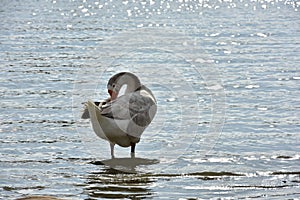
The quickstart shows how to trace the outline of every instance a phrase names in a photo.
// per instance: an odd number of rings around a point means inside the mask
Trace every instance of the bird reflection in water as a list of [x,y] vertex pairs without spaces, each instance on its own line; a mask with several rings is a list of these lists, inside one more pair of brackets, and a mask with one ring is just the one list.
[[[93,172],[89,174],[87,178],[85,190],[91,199],[108,198],[113,198],[124,199],[122,198],[131,199],[135,199],[150,198],[153,196],[153,192],[150,188],[151,184],[156,181],[154,177],[149,176],[145,174],[133,173],[126,172],[107,167],[98,172]],[[94,164],[100,164],[95,162]]]

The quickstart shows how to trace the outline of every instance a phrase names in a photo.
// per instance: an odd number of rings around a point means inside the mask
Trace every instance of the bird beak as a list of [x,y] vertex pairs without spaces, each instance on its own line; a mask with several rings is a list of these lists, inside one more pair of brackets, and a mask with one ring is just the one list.
[[108,92],[110,95],[111,96],[111,100],[115,100],[117,98],[118,94],[119,93],[112,91],[114,90],[108,90]]

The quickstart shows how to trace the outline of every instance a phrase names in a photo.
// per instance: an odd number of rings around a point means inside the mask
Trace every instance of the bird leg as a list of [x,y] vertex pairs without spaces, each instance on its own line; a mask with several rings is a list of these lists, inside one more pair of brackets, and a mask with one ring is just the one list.
[[114,157],[115,159],[114,154],[114,146],[115,144],[114,143],[110,143],[111,155],[112,160]]
[[134,158],[135,156],[135,148],[136,144],[135,143],[131,143],[131,158]]

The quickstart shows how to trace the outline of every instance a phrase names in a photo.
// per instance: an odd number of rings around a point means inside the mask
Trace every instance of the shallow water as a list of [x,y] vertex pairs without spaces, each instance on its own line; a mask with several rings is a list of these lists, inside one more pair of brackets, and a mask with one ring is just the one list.
[[[165,2],[136,2],[84,1],[80,2],[38,1],[3,1],[0,10],[0,52],[1,56],[0,91],[1,99],[0,136],[0,199],[13,199],[28,195],[49,195],[67,199],[144,198],[201,199],[234,198],[240,199],[249,198],[297,199],[300,195],[299,142],[300,84],[300,52],[299,1],[235,1]],[[149,165],[137,165],[128,173],[127,169],[102,165],[97,162],[109,159],[109,145],[95,136],[88,121],[79,119],[84,101],[90,99],[97,100],[107,98],[105,87],[107,79],[113,74],[122,70],[129,70],[139,75],[143,83],[152,89],[158,101],[159,110],[155,119],[145,132],[137,146],[137,158],[160,161]],[[116,146],[116,157],[129,158],[129,150]]]

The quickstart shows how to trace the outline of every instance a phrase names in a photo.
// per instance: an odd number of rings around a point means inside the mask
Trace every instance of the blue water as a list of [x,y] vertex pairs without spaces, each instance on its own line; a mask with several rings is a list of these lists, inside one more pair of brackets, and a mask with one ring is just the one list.
[[[0,120],[0,199],[12,199],[33,195],[49,195],[64,199],[149,198],[193,199],[246,198],[299,199],[300,129],[300,56],[299,1],[149,1],[119,1],[2,1],[0,9],[0,63],[1,67],[0,78],[1,111]],[[159,160],[158,164],[136,166],[133,173],[103,165],[97,165],[98,161],[110,158],[108,143],[95,136],[88,121],[80,119],[83,103],[89,99],[98,100],[108,98],[105,87],[110,75],[123,70],[134,72],[154,93],[158,101],[158,112],[153,122],[144,133],[136,149],[138,157]],[[129,149],[116,147],[116,157],[129,157]]]

